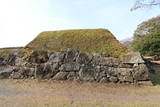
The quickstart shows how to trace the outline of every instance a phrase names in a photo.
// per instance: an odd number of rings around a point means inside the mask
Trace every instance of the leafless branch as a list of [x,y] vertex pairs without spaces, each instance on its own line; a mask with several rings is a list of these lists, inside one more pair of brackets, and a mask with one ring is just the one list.
[[160,7],[160,0],[136,0],[134,5],[131,9],[131,11],[133,11],[139,8],[148,7],[155,6],[159,5]]

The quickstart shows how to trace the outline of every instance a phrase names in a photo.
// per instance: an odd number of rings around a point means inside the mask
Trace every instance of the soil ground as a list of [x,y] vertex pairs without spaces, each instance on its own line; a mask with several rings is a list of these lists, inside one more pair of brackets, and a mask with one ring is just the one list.
[[91,83],[83,83],[79,82],[63,81],[39,80],[1,80],[0,83],[0,107],[160,107],[160,87],[159,85],[153,86],[138,86],[134,85],[118,84],[113,84]]

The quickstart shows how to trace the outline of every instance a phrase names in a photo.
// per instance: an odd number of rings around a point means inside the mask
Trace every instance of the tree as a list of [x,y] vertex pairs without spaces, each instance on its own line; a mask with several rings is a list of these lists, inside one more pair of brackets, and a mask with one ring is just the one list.
[[133,48],[137,51],[138,51],[143,55],[147,55],[152,56],[156,55],[160,56],[160,33],[151,33],[153,34],[148,34],[146,35],[142,38],[143,37],[135,39],[132,43]]
[[143,22],[139,25],[138,26],[137,30],[135,31],[133,40],[131,45],[134,50],[134,51],[138,51],[143,55],[149,55],[151,56],[156,55],[160,56],[160,17],[155,17],[157,18],[153,18],[147,21]]
[[160,0],[136,0],[134,5],[131,9],[131,11],[141,8],[145,7],[158,6],[159,5],[160,7]]

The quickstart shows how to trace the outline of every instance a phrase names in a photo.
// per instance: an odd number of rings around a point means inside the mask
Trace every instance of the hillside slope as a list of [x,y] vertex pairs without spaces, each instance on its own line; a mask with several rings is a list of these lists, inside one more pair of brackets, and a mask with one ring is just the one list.
[[79,30],[70,30],[56,31],[52,31],[44,32],[40,33],[37,37],[26,46],[26,48],[33,49],[47,50],[56,51],[64,50],[68,48],[73,48],[79,50],[83,52],[92,53],[102,53],[106,54],[110,56],[117,57],[127,52],[127,49],[113,36],[111,32],[105,29],[81,29]]

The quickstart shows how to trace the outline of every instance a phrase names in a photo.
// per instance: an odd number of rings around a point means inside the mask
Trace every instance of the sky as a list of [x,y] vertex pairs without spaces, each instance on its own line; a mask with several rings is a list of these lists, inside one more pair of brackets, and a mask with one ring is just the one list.
[[147,20],[160,14],[160,7],[156,7],[141,9],[131,12],[130,9],[133,5],[135,0],[0,0],[0,47],[9,47],[24,46],[36,37],[40,32],[45,31],[49,31],[69,29],[84,29],[88,28],[90,29],[101,28],[105,28],[111,31],[118,40],[122,40],[126,38],[132,37],[133,33],[137,26],[139,24],[143,21]]

